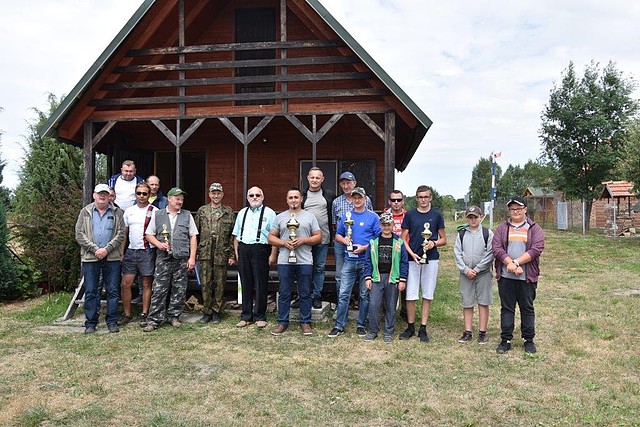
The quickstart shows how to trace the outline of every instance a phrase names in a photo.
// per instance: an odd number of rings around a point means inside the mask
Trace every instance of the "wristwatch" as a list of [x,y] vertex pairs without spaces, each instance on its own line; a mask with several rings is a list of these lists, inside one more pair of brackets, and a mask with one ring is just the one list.
[[512,260],[512,261],[515,266],[516,264],[516,267],[520,267],[520,263],[515,259]]

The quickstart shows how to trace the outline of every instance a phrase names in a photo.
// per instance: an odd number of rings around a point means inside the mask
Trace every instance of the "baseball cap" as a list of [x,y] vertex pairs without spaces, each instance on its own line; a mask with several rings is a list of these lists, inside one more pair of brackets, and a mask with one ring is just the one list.
[[175,196],[183,194],[187,194],[186,192],[177,187],[174,187],[170,189],[167,194],[168,197],[173,196]]
[[339,181],[346,180],[352,181],[356,181],[356,179],[354,175],[351,172],[347,171],[341,174]]
[[380,223],[383,224],[393,224],[394,222],[394,220],[392,214],[388,212],[383,212],[380,216]]
[[366,196],[366,192],[365,192],[364,188],[360,187],[356,187],[351,191],[351,195],[358,194],[364,197]]
[[110,191],[110,187],[106,184],[97,184],[94,189],[95,194],[96,193],[105,192],[109,193]]
[[468,207],[465,212],[465,217],[469,216],[470,215],[474,215],[479,217],[483,215],[482,209],[479,207],[475,205],[472,205]]
[[526,207],[527,205],[525,200],[521,197],[517,196],[512,196],[507,203],[507,208],[510,204],[514,203],[520,205],[518,206]]
[[215,191],[219,191],[223,192],[223,188],[221,184],[216,182],[210,185],[209,190],[210,192]]

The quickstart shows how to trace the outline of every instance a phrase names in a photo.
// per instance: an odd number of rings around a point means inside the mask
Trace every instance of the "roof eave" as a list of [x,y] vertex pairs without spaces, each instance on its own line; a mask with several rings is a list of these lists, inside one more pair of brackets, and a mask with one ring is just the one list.
[[57,129],[60,123],[83,94],[86,89],[98,75],[108,61],[141,19],[155,2],[155,0],[145,0],[124,26],[80,80],[72,90],[62,101],[58,107],[49,117],[43,126],[39,131],[40,136],[45,137],[57,137]]

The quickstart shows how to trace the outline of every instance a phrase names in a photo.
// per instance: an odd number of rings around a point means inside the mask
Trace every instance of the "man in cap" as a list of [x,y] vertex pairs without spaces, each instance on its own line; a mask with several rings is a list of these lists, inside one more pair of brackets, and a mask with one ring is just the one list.
[[107,310],[105,319],[109,332],[113,333],[120,332],[117,324],[118,318],[118,311],[122,250],[122,244],[125,238],[125,226],[123,218],[123,211],[109,203],[109,186],[105,184],[99,184],[94,187],[93,198],[94,202],[87,205],[80,211],[75,227],[75,237],[81,249],[81,257],[85,291],[84,300],[84,309],[86,317],[85,328],[85,334],[95,333],[99,318],[101,295],[100,277],[102,274],[107,296]]
[[[166,310],[166,320],[176,329],[181,325],[179,318],[183,311],[188,281],[187,273],[195,267],[198,231],[193,218],[188,210],[182,209],[185,192],[179,188],[175,187],[167,192],[168,200],[167,208],[154,210],[150,223],[145,233],[147,240],[157,248],[156,264],[150,311],[143,331],[151,332],[158,328],[165,319]],[[167,294],[170,294],[169,306],[167,307]]]
[[[351,193],[352,202],[354,207],[341,218],[337,229],[335,238],[337,242],[341,243],[344,249],[344,262],[341,273],[341,285],[339,291],[335,326],[328,335],[332,339],[343,333],[348,319],[348,308],[354,283],[358,284],[359,293],[358,316],[356,334],[363,339],[366,334],[365,327],[369,309],[369,294],[365,284],[365,272],[366,254],[370,241],[381,234],[381,230],[378,217],[373,211],[366,209],[365,204],[366,191],[361,187],[355,187]],[[349,216],[352,222],[350,234],[345,221]]]
[[[332,204],[332,221],[334,230],[336,230],[341,219],[346,213],[354,208],[352,193],[357,184],[354,174],[348,171],[344,171],[340,176],[339,183],[343,194],[335,198]],[[336,240],[334,240],[335,275],[336,285],[336,294],[339,295],[341,283],[341,273],[344,260],[345,246]],[[364,199],[365,204],[364,208],[373,212],[373,207],[370,199],[367,195]]]
[[199,233],[199,240],[197,252],[198,267],[200,283],[202,288],[203,304],[201,323],[219,323],[224,305],[224,287],[226,280],[228,265],[235,265],[235,260],[232,233],[235,221],[234,211],[228,206],[222,204],[224,194],[222,185],[216,182],[211,184],[209,188],[209,195],[210,203],[199,208],[196,214],[195,222]]
[[474,308],[478,304],[478,327],[479,331],[478,344],[484,344],[488,343],[487,329],[489,314],[489,306],[493,303],[492,290],[492,267],[493,257],[491,240],[493,236],[492,231],[482,226],[483,213],[480,207],[473,205],[466,208],[465,215],[468,225],[459,230],[454,246],[454,259],[459,273],[459,287],[463,312],[464,331],[458,342],[463,343],[471,341],[473,336],[472,331]]
[[511,197],[507,204],[509,219],[498,226],[492,240],[492,248],[495,259],[496,276],[501,304],[501,342],[496,349],[497,354],[503,354],[511,349],[515,319],[515,307],[517,302],[520,310],[521,326],[521,335],[524,341],[524,351],[529,354],[536,353],[537,350],[533,340],[535,335],[535,313],[533,304],[535,299],[539,274],[539,258],[544,249],[544,233],[541,226],[527,217],[527,203],[522,197]]
[[136,164],[131,160],[125,160],[121,166],[121,172],[110,177],[108,181],[108,186],[113,188],[115,192],[116,198],[114,203],[124,211],[129,207],[134,205],[136,202],[135,188],[137,184],[143,181],[142,177],[136,175]]

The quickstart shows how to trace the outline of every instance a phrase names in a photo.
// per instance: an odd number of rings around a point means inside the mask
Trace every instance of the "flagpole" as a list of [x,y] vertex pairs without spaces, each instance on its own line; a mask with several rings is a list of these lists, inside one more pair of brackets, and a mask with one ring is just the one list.
[[489,228],[493,230],[494,209],[495,203],[496,189],[495,184],[496,186],[496,170],[495,155],[492,151],[491,156],[491,196],[490,205]]

